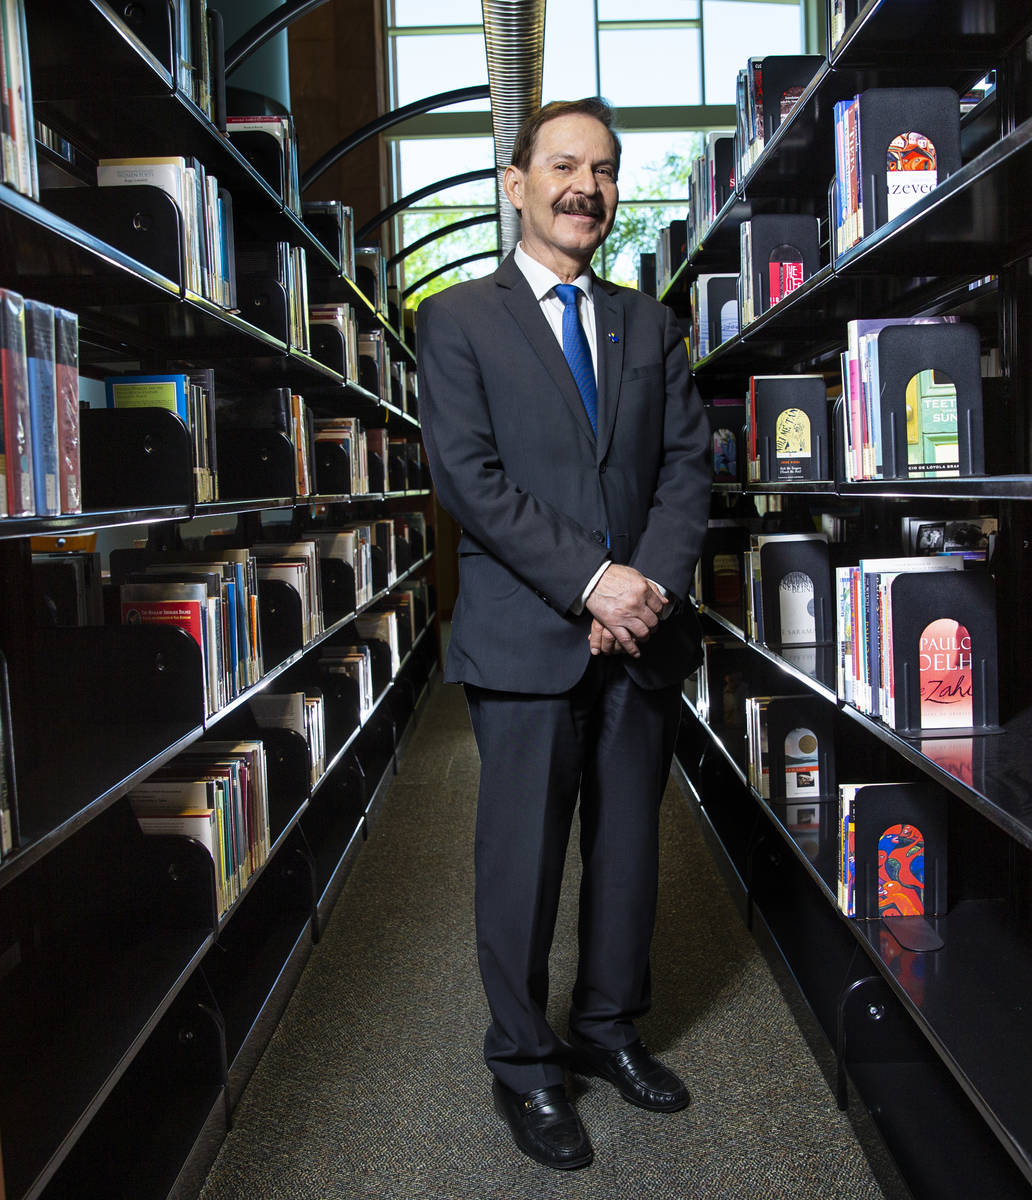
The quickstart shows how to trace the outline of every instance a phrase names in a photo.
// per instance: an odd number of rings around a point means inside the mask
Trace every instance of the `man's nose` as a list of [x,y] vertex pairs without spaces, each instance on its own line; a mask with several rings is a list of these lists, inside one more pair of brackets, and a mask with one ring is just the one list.
[[593,195],[598,189],[598,184],[593,169],[590,164],[586,164],[577,171],[574,178],[574,186],[578,192],[588,195]]

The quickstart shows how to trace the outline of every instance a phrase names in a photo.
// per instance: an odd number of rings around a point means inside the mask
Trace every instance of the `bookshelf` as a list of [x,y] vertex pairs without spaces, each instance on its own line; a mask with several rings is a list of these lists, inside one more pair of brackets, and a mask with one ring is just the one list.
[[[372,708],[360,713],[355,687],[329,684],[319,664],[324,653],[357,640],[355,623],[434,571],[429,481],[412,467],[392,467],[375,490],[355,495],[346,487],[300,496],[284,466],[285,438],[219,435],[219,445],[253,483],[240,497],[198,503],[192,489],[190,450],[175,419],[159,410],[82,412],[83,514],[0,519],[0,641],[9,666],[20,837],[0,866],[0,1139],[6,1200],[126,1195],[143,1198],[196,1195],[242,1093],[376,817],[439,661],[433,593],[396,670],[377,665]],[[192,154],[232,193],[237,243],[302,246],[314,301],[351,303],[364,329],[381,330],[395,356],[414,366],[412,351],[311,225],[287,208],[272,171],[262,171],[181,91],[176,72],[176,5],[110,6],[102,0],[34,0],[26,6],[36,116],[82,151],[73,162],[39,149],[44,184],[39,202],[0,185],[0,286],[79,314],[81,375],[98,379],[117,371],[211,366],[228,388],[289,387],[330,415],[350,415],[412,443],[420,437],[416,407],[400,404],[387,377],[347,378],[335,339],[313,339],[311,354],[292,348],[282,307],[265,316],[242,285],[238,313],[186,291],[180,218],[164,193],[141,188],[101,193],[89,184],[90,163],[102,156]],[[372,595],[359,604],[340,571],[326,575],[324,628],[306,641],[296,592],[275,580],[259,590],[258,608],[266,659],[260,680],[206,716],[200,648],[174,627],[37,628],[32,601],[30,537],[99,533],[171,548],[193,528],[228,527],[241,545],[314,536],[344,523],[412,513],[427,517],[427,537],[396,544],[397,571],[374,550]],[[215,912],[213,859],[200,843],[182,836],[142,836],[127,795],[207,736],[221,741],[261,737],[268,761],[270,851],[225,913]],[[306,740],[292,730],[257,729],[247,702],[255,693],[325,687],[327,743],[325,771],[312,781]]]
[[[888,1195],[900,1194],[900,1179],[913,1197],[1025,1196],[1032,1184],[1032,1132],[1025,1068],[1032,1036],[1026,1000],[1032,975],[1032,713],[1027,673],[1032,643],[1027,607],[1029,526],[1032,485],[1030,355],[1021,331],[1032,310],[1028,273],[1032,227],[1025,198],[1032,173],[1032,95],[1025,52],[1032,16],[1027,6],[954,0],[846,2],[846,25],[796,104],[676,272],[662,299],[687,316],[687,287],[696,275],[738,270],[737,225],[758,213],[803,212],[821,219],[821,267],[795,291],[694,364],[703,399],[745,396],[750,374],[817,372],[835,378],[847,320],[954,314],[977,327],[983,351],[999,350],[1001,375],[983,380],[987,475],[970,479],[722,485],[714,493],[712,517],[723,523],[745,513],[754,528],[813,529],[814,514],[831,514],[846,531],[841,562],[897,553],[899,516],[993,513],[1001,530],[994,567],[1000,635],[1001,731],[971,738],[907,739],[837,697],[833,661],[804,671],[701,602],[704,632],[731,645],[747,676],[748,695],[817,695],[833,715],[838,780],[934,781],[948,798],[950,898],[947,916],[929,919],[945,946],[928,954],[902,950],[880,921],[850,921],[838,910],[835,814],[815,847],[791,832],[782,813],[749,786],[745,727],[720,722],[720,705],[707,721],[687,694],[675,764],[752,931],[779,967],[817,1034],[815,1049],[842,1107],[853,1101],[867,1110],[896,1167],[883,1181]],[[879,227],[846,252],[835,254],[828,186],[835,169],[833,105],[868,88],[943,85],[963,90],[994,70],[997,89],[961,120],[962,166],[917,205]]]

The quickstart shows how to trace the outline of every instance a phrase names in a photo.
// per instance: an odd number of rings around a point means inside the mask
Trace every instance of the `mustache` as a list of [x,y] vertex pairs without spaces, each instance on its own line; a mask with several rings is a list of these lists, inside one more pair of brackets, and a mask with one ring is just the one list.
[[593,198],[578,195],[558,202],[553,206],[553,210],[556,214],[567,213],[590,216],[598,220],[602,220],[604,216],[604,210],[601,204]]

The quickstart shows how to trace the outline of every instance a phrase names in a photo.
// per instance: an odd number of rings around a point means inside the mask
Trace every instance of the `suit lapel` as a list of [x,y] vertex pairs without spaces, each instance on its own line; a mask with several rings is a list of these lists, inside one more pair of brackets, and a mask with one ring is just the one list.
[[510,255],[501,265],[495,275],[495,282],[505,289],[504,303],[550,375],[580,429],[591,442],[596,440],[585,410],[583,402],[561,347],[551,329],[530,286]]
[[600,463],[608,451],[614,430],[618,406],[624,349],[624,309],[617,292],[596,277],[593,289],[595,307],[596,339],[598,370],[598,420],[597,459]]

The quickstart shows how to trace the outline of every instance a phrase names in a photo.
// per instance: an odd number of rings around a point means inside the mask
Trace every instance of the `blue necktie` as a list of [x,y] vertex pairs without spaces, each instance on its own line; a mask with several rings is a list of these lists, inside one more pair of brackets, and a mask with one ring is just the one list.
[[597,389],[593,364],[589,346],[579,319],[577,304],[581,289],[572,284],[558,284],[553,288],[564,306],[562,321],[562,337],[563,351],[571,370],[593,430],[597,434]]

